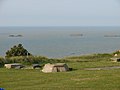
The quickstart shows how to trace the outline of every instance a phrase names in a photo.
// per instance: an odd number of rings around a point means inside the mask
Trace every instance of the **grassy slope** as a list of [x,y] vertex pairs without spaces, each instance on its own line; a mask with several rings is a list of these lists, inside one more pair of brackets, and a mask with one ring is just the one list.
[[[117,63],[109,61],[108,56],[106,58],[106,56],[104,57],[87,57],[81,58],[79,57],[69,58],[70,61],[72,60],[74,61],[72,62],[68,62],[67,64],[75,70],[68,72],[50,73],[43,73],[39,71],[41,70],[17,70],[11,69],[11,70],[3,68],[0,69],[0,87],[2,87],[6,89],[7,90],[103,90],[119,90],[120,86],[120,69],[108,70],[98,70],[94,71],[82,70],[84,68],[96,67],[109,66],[120,66],[120,64],[118,61]],[[75,62],[74,60],[78,59]],[[81,61],[82,59],[82,63]]]

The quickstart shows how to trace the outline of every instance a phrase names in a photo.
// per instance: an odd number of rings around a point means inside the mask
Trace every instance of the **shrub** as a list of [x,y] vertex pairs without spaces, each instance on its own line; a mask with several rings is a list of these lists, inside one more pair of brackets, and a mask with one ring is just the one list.
[[3,57],[0,57],[0,67],[2,67],[5,63],[5,61]]
[[33,55],[29,53],[22,45],[23,44],[18,44],[16,47],[16,45],[11,48],[11,49],[6,52],[6,57],[10,57],[19,56],[29,56]]

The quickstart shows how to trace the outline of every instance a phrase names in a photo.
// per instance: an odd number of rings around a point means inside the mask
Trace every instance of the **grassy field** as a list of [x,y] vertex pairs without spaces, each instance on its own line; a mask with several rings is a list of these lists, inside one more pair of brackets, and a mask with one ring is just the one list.
[[68,66],[74,69],[73,70],[73,71],[66,72],[50,73],[42,73],[39,69],[35,70],[25,70],[21,69],[21,70],[10,69],[0,68],[0,87],[5,89],[6,90],[120,90],[120,69],[102,70],[84,70],[84,68],[102,67],[109,66],[120,66],[120,62],[112,62],[108,59],[112,56],[106,56],[108,55],[98,57],[98,55],[94,55],[94,56],[71,57],[67,58],[65,58],[71,62],[67,62]]

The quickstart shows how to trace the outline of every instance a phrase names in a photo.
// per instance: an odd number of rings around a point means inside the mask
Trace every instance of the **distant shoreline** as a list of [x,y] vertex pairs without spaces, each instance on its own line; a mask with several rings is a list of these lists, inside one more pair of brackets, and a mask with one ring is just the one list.
[[104,37],[120,37],[120,35],[104,35]]
[[9,35],[9,37],[23,37],[23,35],[19,35],[21,34],[17,35]]

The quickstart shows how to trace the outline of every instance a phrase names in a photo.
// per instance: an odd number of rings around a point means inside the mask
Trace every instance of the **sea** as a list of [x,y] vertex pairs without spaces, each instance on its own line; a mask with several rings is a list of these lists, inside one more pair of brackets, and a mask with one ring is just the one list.
[[[69,26],[63,27],[58,26],[54,27],[50,26],[51,27],[0,27],[0,56],[5,56],[6,51],[8,50],[15,45],[22,44],[25,49],[26,49],[32,54],[36,56],[45,56],[49,58],[61,58],[71,56],[77,56],[90,54],[103,53],[111,53],[115,51],[120,49],[120,27],[106,27],[87,27]],[[13,35],[12,37],[10,36]]]

